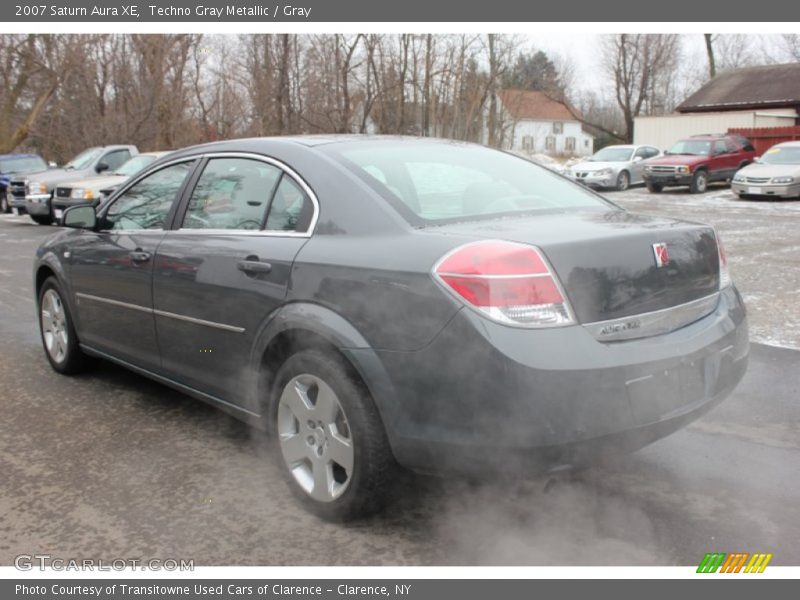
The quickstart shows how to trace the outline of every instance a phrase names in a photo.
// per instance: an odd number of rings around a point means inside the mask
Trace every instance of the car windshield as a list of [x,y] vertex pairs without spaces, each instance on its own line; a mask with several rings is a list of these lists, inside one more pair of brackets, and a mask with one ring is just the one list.
[[0,173],[13,174],[13,173],[37,171],[46,169],[47,165],[41,157],[35,156],[29,157],[7,158],[0,160]]
[[629,147],[606,147],[596,153],[587,160],[594,162],[623,162],[631,160],[633,149]]
[[117,169],[113,174],[116,175],[129,177],[142,169],[154,161],[157,157],[150,155],[137,155],[126,162]]
[[360,178],[397,209],[414,226],[469,219],[473,220],[510,214],[563,211],[590,208],[609,208],[608,204],[592,193],[532,162],[506,153],[478,146],[454,142],[397,141],[351,142],[319,146],[320,150],[330,155]]
[[88,168],[99,156],[102,151],[102,148],[97,147],[91,148],[84,151],[75,157],[65,165],[64,169],[69,169],[82,170]]
[[688,140],[682,140],[673,145],[668,152],[668,154],[674,154],[697,155],[706,156],[710,155],[712,142],[708,140],[699,140],[692,139]]
[[761,158],[761,162],[765,164],[780,165],[800,165],[800,147],[773,147],[766,152]]

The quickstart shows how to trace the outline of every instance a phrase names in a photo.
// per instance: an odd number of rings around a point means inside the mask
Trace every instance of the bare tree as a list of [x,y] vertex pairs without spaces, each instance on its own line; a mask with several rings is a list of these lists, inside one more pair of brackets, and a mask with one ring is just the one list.
[[0,61],[2,65],[0,75],[0,153],[9,152],[25,141],[59,87],[78,62],[74,50],[77,45],[66,36],[31,35],[26,36],[0,35]]
[[781,37],[780,44],[784,53],[785,53],[790,60],[800,62],[800,34],[783,34]]
[[625,129],[624,136],[627,141],[632,141],[634,119],[641,114],[649,114],[661,112],[667,109],[672,79],[679,57],[679,44],[677,35],[647,34],[617,34],[606,39],[603,50],[603,58],[605,67],[611,76],[616,100],[623,114]]
[[705,45],[708,61],[709,77],[713,79],[716,75],[716,62],[713,43],[713,35],[707,32],[704,36]]

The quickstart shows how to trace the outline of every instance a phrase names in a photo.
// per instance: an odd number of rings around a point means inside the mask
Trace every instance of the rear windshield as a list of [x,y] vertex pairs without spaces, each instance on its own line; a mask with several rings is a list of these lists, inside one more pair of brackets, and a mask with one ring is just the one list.
[[595,195],[542,167],[524,159],[502,152],[478,146],[452,142],[396,141],[324,144],[318,148],[330,155],[373,188],[414,225],[486,218],[523,213],[550,212],[589,208],[610,208],[608,204]]
[[589,159],[591,161],[616,162],[630,161],[633,151],[632,147],[606,147],[595,154]]
[[47,165],[42,158],[35,156],[33,157],[27,157],[7,158],[0,160],[0,173],[13,174],[13,173],[37,171],[46,169]]

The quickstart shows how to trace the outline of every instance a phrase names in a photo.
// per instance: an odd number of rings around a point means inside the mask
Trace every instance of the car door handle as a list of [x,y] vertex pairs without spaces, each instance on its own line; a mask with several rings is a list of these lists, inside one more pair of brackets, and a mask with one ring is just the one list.
[[151,257],[151,253],[136,249],[138,250],[130,252],[130,257],[134,263],[141,263],[149,261]]
[[263,274],[270,273],[272,269],[272,265],[270,263],[261,261],[256,257],[252,256],[240,261],[237,264],[238,269],[248,274]]

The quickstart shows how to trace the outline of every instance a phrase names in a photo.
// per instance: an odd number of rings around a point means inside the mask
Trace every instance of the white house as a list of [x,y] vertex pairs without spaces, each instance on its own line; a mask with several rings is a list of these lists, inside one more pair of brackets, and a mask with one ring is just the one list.
[[576,118],[574,110],[562,102],[555,100],[542,91],[506,89],[498,92],[498,99],[502,113],[503,149],[529,154],[588,156],[594,153],[594,136],[584,130],[581,122]]

